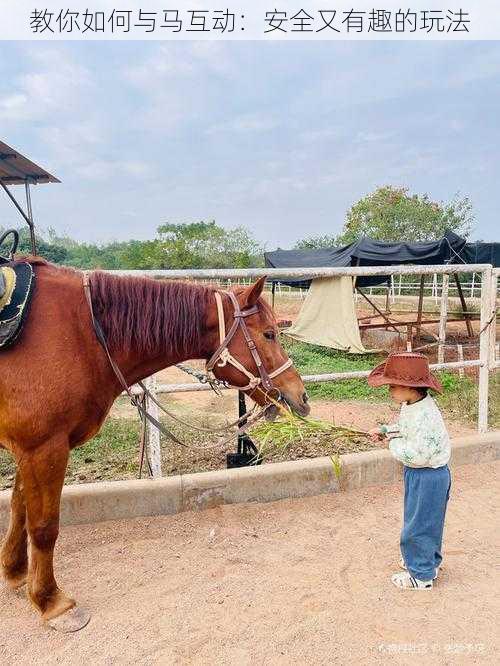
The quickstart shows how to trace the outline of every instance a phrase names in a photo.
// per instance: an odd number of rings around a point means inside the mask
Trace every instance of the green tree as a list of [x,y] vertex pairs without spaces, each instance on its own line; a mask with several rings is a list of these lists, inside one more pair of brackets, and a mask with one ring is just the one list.
[[336,239],[337,245],[345,245],[366,236],[384,241],[420,241],[440,239],[448,229],[467,238],[473,228],[474,220],[472,205],[468,197],[456,198],[448,203],[432,201],[427,194],[421,195],[409,193],[408,188],[388,186],[384,186],[355,203],[348,212],[342,232]]
[[[67,249],[58,243],[52,242],[39,233],[35,233],[38,254],[53,263],[64,263],[68,257],[68,253]],[[31,239],[28,225],[17,228],[19,235],[19,245],[16,253],[26,255],[31,254]],[[10,241],[11,237],[9,237],[4,245],[0,249],[0,253],[6,254],[10,247]],[[0,227],[0,235],[6,230]]]
[[239,227],[228,230],[216,225],[215,221],[207,222],[201,221],[187,224],[175,224],[169,223],[162,225],[158,228],[161,249],[163,256],[158,258],[159,264],[168,268],[214,268],[247,267],[257,265],[261,260],[262,249],[245,228]]
[[[176,268],[184,269],[193,268],[242,268],[262,265],[262,249],[245,227],[238,227],[228,230],[217,225],[213,221],[187,224],[165,224],[158,228],[158,238],[150,240],[133,240],[103,244],[81,243],[67,236],[58,236],[52,228],[45,231],[37,230],[37,244],[39,254],[49,261],[82,269],[133,269]],[[30,254],[29,229],[23,226],[19,231],[21,235],[19,253]]]
[[329,248],[337,246],[337,240],[335,236],[327,235],[323,235],[321,236],[314,236],[308,237],[297,242],[295,246],[296,249],[308,249]]

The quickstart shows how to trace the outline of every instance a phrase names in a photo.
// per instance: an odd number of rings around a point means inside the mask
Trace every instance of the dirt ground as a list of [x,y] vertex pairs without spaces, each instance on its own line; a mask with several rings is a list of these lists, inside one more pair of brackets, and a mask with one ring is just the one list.
[[94,613],[89,627],[75,635],[60,635],[42,626],[22,595],[0,591],[0,664],[131,664],[194,665],[385,664],[498,664],[498,622],[500,582],[492,567],[499,544],[494,507],[498,489],[498,462],[458,468],[454,474],[444,547],[445,564],[435,589],[430,592],[403,592],[395,589],[387,579],[397,569],[402,487],[396,485],[275,503],[225,506],[205,512],[67,528],[63,529],[57,552],[57,567],[61,584]]

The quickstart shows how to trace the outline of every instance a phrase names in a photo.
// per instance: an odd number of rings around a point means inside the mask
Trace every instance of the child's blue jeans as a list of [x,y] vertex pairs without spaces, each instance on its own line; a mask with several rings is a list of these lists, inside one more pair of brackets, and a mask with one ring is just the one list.
[[433,579],[436,574],[436,568],[442,561],[441,549],[446,509],[451,485],[450,469],[446,465],[438,468],[416,468],[404,467],[404,521],[400,543],[402,556],[409,572],[414,578],[425,581]]

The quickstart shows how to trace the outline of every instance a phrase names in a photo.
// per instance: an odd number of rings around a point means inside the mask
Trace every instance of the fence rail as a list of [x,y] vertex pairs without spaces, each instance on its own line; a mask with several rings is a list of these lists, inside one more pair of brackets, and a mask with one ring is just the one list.
[[[108,271],[118,275],[146,276],[161,279],[174,279],[224,281],[250,280],[264,276],[274,279],[298,278],[311,279],[319,277],[340,276],[364,276],[391,275],[394,289],[394,276],[431,275],[436,283],[435,295],[439,292],[440,306],[440,346],[439,363],[430,366],[435,370],[479,368],[478,415],[478,432],[488,431],[489,373],[500,368],[500,362],[496,358],[496,323],[498,279],[500,275],[500,269],[493,269],[490,264],[461,265],[417,266],[398,266],[326,268],[251,269],[191,270],[146,270]],[[470,274],[478,276],[472,284],[472,290],[477,290],[480,297],[480,313],[479,358],[471,360],[461,360],[454,362],[444,362],[442,351],[444,347],[444,331],[447,315],[447,305],[449,294],[447,287],[449,274]],[[158,430],[153,425],[148,425],[147,445],[154,476],[161,476],[161,461]],[[157,394],[206,391],[211,389],[206,385],[193,383],[179,384],[158,384],[153,378],[150,382],[150,388]],[[366,378],[368,371],[355,371],[353,372],[325,373],[316,375],[303,376],[304,383],[312,383]],[[437,284],[438,276],[443,276],[441,290]]]

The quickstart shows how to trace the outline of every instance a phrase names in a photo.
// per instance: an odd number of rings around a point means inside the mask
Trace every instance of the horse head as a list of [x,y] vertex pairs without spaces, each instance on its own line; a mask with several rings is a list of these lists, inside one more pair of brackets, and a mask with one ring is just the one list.
[[209,329],[215,331],[212,355],[206,366],[218,379],[226,381],[230,385],[243,391],[259,405],[271,404],[266,413],[269,419],[277,414],[277,408],[273,401],[282,400],[296,413],[305,417],[310,411],[307,394],[300,376],[281,345],[278,326],[272,308],[262,297],[262,291],[267,277],[262,277],[247,288],[240,288],[230,292],[216,292],[217,310],[209,322]]

